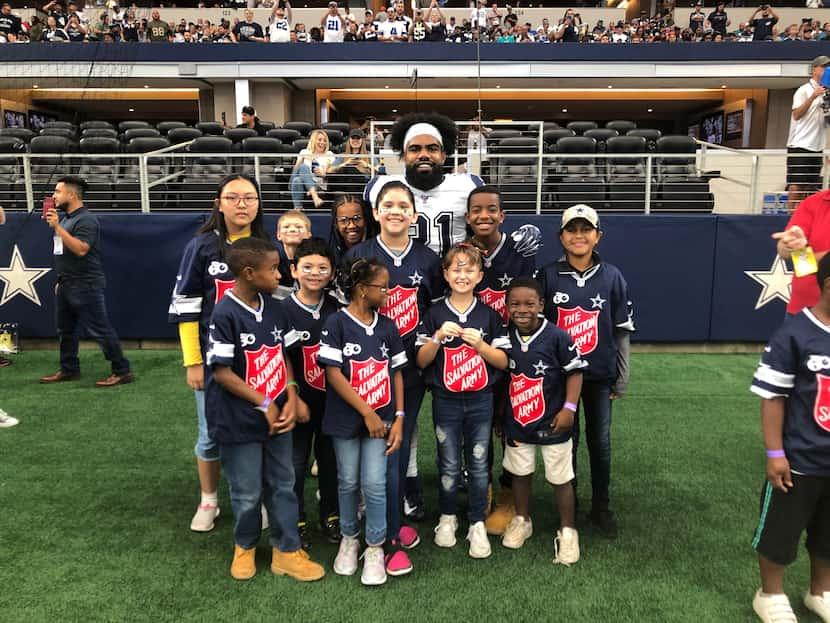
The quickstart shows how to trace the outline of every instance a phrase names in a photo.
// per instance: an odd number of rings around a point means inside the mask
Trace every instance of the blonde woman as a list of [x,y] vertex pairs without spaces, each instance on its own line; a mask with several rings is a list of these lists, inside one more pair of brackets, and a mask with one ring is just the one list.
[[325,201],[319,196],[319,191],[325,189],[325,175],[336,157],[330,150],[328,135],[322,130],[313,130],[310,136],[307,148],[300,151],[290,179],[290,189],[295,210],[302,210],[305,197],[310,196],[315,207],[321,207]]

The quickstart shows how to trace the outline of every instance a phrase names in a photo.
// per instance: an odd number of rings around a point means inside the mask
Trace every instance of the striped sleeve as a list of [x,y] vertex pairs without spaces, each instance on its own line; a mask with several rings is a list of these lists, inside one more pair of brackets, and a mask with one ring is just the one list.
[[330,366],[339,367],[343,365],[343,356],[340,329],[339,325],[336,320],[340,314],[332,314],[326,321],[320,335],[319,349],[317,355],[317,363],[322,367]]
[[197,239],[193,239],[188,244],[184,252],[179,268],[168,311],[168,321],[177,323],[191,321],[198,321],[202,311],[203,295],[204,287],[202,281],[202,274],[204,267],[198,250]]
[[232,337],[234,333],[230,323],[230,319],[223,316],[224,315],[214,313],[214,319],[209,328],[207,359],[207,364],[211,366],[219,365],[232,367],[235,351],[235,345]]
[[795,341],[791,338],[788,327],[792,323],[786,323],[773,337],[765,348],[749,390],[765,399],[770,399],[778,397],[788,397],[795,384],[797,368],[798,355],[795,349]]

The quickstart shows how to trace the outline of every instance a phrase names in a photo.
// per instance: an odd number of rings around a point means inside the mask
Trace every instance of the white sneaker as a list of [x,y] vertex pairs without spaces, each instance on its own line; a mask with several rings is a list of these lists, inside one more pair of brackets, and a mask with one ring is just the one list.
[[435,529],[434,543],[438,546],[448,548],[455,546],[456,542],[456,538],[455,534],[458,524],[457,519],[455,515],[442,515],[439,517],[439,522]]
[[526,519],[516,514],[510,522],[505,530],[502,540],[503,547],[514,549],[518,549],[522,547],[527,539],[531,537],[533,532],[532,520],[529,518]]
[[375,586],[384,584],[387,579],[387,575],[384,557],[384,552],[382,546],[371,546],[366,548],[363,555],[364,562],[361,578],[361,584],[368,586]]
[[10,416],[4,411],[0,408],[0,428],[9,428],[15,426],[20,422],[17,419]]
[[488,558],[492,553],[490,544],[485,525],[483,521],[479,521],[470,526],[466,537],[469,542],[469,556],[476,559],[481,559]]
[[263,503],[261,506],[261,530],[264,531],[268,529],[270,525],[269,520],[267,509]]
[[753,609],[759,617],[764,623],[797,623],[796,617],[792,610],[789,600],[785,594],[764,595],[759,588],[753,600]]
[[220,515],[220,510],[218,506],[209,504],[200,504],[191,521],[190,530],[198,532],[208,532],[214,529],[215,519]]
[[358,558],[359,542],[357,538],[343,536],[340,542],[338,553],[335,559],[333,568],[335,573],[339,575],[350,576],[356,572],[358,567]]
[[804,603],[806,607],[817,615],[826,623],[830,623],[830,591],[825,591],[822,596],[816,596],[811,594],[809,590],[808,590],[804,598]]
[[578,534],[574,528],[565,527],[557,531],[557,535],[554,540],[554,564],[563,564],[568,566],[577,562],[580,557]]

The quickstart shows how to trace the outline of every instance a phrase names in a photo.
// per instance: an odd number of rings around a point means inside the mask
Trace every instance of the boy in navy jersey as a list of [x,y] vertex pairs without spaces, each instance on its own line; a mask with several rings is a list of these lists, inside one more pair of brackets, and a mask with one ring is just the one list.
[[275,297],[282,300],[296,290],[296,283],[291,272],[295,250],[300,243],[311,236],[311,223],[308,217],[302,212],[298,210],[292,210],[284,213],[279,217],[276,228],[277,248],[280,258],[279,266],[280,276],[280,282]]
[[295,424],[297,396],[291,365],[285,357],[285,349],[293,347],[297,340],[296,332],[289,326],[277,302],[270,295],[278,285],[278,254],[272,244],[253,237],[236,241],[227,253],[228,264],[236,278],[236,284],[215,307],[211,318],[207,364],[211,369],[206,388],[206,412],[209,434],[219,445],[220,459],[229,484],[230,497],[235,519],[234,534],[235,548],[230,573],[235,579],[246,580],[255,576],[255,548],[261,532],[261,503],[265,503],[271,527],[272,572],[304,581],[320,580],[325,574],[323,567],[311,561],[301,546],[297,528],[297,500],[293,490],[292,437],[290,433]]
[[516,513],[505,530],[502,542],[505,547],[519,549],[532,534],[533,529],[529,513],[529,503],[532,475],[535,469],[536,447],[540,448],[544,463],[546,480],[553,485],[561,524],[556,536],[554,562],[570,565],[579,560],[578,534],[574,528],[575,498],[573,487],[572,446],[571,431],[582,385],[582,370],[586,365],[569,335],[541,316],[544,304],[543,291],[537,282],[527,277],[516,277],[508,287],[507,302],[511,320],[509,359],[509,403],[504,431],[506,442],[504,465],[513,475],[512,488]]
[[[602,236],[596,211],[583,203],[566,209],[561,218],[560,240],[564,249],[564,257],[538,270],[536,276],[545,294],[545,316],[569,334],[589,366],[584,373],[581,396],[586,428],[586,438],[591,465],[592,505],[589,518],[602,537],[616,538],[618,531],[616,520],[609,507],[612,402],[623,395],[628,384],[629,366],[629,333],[634,331],[633,314],[625,279],[616,267],[601,260],[595,249]],[[574,444],[573,454],[575,467],[579,434],[578,415],[574,422],[573,436]]]
[[751,391],[762,397],[761,420],[767,455],[766,471],[767,479],[761,494],[760,521],[752,543],[757,552],[762,584],[753,601],[753,608],[762,621],[796,621],[784,589],[784,568],[795,560],[802,531],[807,530],[806,546],[811,560],[811,581],[804,598],[805,606],[826,622],[830,622],[830,255],[825,255],[819,262],[817,277],[821,293],[818,304],[788,319],[772,338],[765,349],[751,385]]
[[[513,279],[519,276],[531,276],[535,270],[535,252],[527,257],[516,249],[511,239],[500,230],[505,217],[499,190],[492,186],[481,186],[471,191],[467,200],[466,222],[473,234],[472,240],[482,251],[484,277],[475,290],[479,299],[494,309],[500,315],[505,327],[508,323],[508,313],[505,303],[506,290]],[[489,514],[485,523],[488,534],[501,535],[515,514],[511,489],[511,474],[504,467],[500,479],[501,491],[493,511]],[[494,429],[498,437],[502,435],[507,393],[507,379],[505,378],[494,389]],[[488,459],[491,473],[494,463],[492,445]]]
[[484,523],[487,511],[488,459],[493,413],[492,388],[509,362],[504,350],[510,343],[498,313],[475,297],[474,290],[482,278],[482,262],[480,253],[475,246],[464,244],[449,249],[443,260],[444,276],[450,288],[450,294],[429,309],[418,330],[416,364],[425,371],[425,380],[433,393],[433,417],[437,443],[440,480],[439,503],[441,513],[433,542],[440,547],[453,547],[456,542],[457,516],[457,492],[461,477],[462,450],[469,474],[469,555],[474,558],[488,558],[491,550]]
[[295,479],[294,491],[298,498],[300,536],[305,542],[306,532],[306,518],[304,504],[304,484],[312,443],[318,468],[320,528],[329,543],[340,543],[340,532],[338,510],[336,461],[331,438],[321,432],[326,393],[325,372],[317,363],[321,329],[326,319],[338,309],[337,302],[325,292],[333,276],[333,259],[327,243],[321,238],[314,237],[305,240],[296,247],[290,275],[299,285],[299,289],[280,303],[289,325],[297,332],[298,347],[287,352],[299,387],[298,412],[298,423],[293,432],[293,448]]

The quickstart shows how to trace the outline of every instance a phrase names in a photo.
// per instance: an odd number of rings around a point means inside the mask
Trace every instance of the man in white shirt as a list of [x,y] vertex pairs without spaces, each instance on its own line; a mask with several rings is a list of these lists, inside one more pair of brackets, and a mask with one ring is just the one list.
[[810,80],[796,90],[793,98],[791,119],[787,147],[788,154],[816,154],[814,155],[787,156],[787,186],[789,193],[789,206],[792,211],[802,199],[821,188],[822,151],[825,147],[825,113],[830,112],[824,104],[826,89],[820,83],[826,68],[830,63],[830,57],[822,55],[815,58],[811,64]]
[[335,43],[342,42],[344,38],[345,24],[345,20],[339,11],[338,4],[335,0],[328,3],[328,11],[321,19],[321,28],[323,31],[323,41],[326,43]]
[[269,38],[271,42],[278,43],[286,43],[290,42],[291,20],[291,8],[290,4],[287,0],[283,6],[279,4],[273,9],[269,31]]

